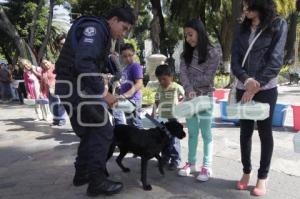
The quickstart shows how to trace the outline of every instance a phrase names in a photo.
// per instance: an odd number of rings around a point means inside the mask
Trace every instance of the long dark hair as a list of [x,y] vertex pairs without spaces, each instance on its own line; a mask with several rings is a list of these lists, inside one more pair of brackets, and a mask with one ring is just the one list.
[[192,47],[185,39],[184,48],[184,50],[182,54],[183,57],[187,66],[189,66],[192,60],[193,54],[194,49],[197,48],[198,52],[199,61],[197,62],[200,64],[206,61],[207,57],[207,54],[208,46],[211,45],[209,40],[208,35],[204,26],[204,25],[200,19],[191,19],[185,23],[184,28],[191,28],[195,30],[198,34],[198,43],[196,47]]
[[[276,8],[276,6],[273,0],[243,0],[242,5],[242,10],[244,6],[245,3],[248,7],[248,11],[256,11],[259,13],[259,17],[260,21],[261,22],[260,27],[263,27],[269,29],[271,28],[271,25],[274,19],[277,15]],[[252,20],[245,17],[244,21],[242,23],[243,30],[250,29]]]

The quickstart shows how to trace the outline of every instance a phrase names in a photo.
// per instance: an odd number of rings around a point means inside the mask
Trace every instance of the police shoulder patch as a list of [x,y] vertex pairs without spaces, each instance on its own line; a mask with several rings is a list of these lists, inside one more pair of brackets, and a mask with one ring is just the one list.
[[87,27],[83,30],[85,31],[82,33],[86,36],[91,37],[96,35],[96,31],[95,27],[91,26]]

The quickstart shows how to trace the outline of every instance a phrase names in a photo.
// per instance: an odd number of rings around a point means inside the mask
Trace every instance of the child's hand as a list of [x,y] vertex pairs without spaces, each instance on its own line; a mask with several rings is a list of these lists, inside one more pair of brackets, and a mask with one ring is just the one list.
[[108,92],[104,98],[103,98],[107,103],[109,107],[113,107],[118,101],[117,98],[110,93]]
[[184,97],[180,95],[178,98],[178,101],[181,102],[184,100]]

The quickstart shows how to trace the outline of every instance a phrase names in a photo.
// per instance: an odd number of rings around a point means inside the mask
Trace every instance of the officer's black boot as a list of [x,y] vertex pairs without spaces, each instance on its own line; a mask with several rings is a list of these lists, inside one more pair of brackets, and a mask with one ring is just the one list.
[[81,186],[89,182],[89,177],[88,170],[84,169],[86,170],[76,169],[75,174],[73,180],[73,185],[76,186]]
[[100,173],[94,174],[90,174],[90,181],[87,190],[87,195],[90,196],[96,196],[102,194],[106,195],[110,195],[118,193],[122,190],[123,186],[124,185],[120,182],[115,182],[107,179],[103,171],[100,175]]

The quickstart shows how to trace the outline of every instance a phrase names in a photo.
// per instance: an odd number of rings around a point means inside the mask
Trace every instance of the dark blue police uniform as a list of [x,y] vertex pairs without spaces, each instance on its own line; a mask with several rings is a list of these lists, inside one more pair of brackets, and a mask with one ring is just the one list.
[[[105,63],[108,58],[111,42],[111,37],[108,24],[105,19],[93,17],[81,17],[73,23],[59,57],[56,63],[56,67],[55,71],[57,80],[56,84],[55,93],[60,96],[61,100],[65,107],[69,115],[71,124],[74,131],[80,138],[80,142],[75,163],[76,172],[92,176],[95,174],[99,177],[103,176],[106,166],[106,158],[113,136],[113,125],[110,118],[110,114],[107,110],[107,105],[101,96],[104,90],[104,81],[98,74],[108,72]],[[85,73],[94,73],[89,75]]]

